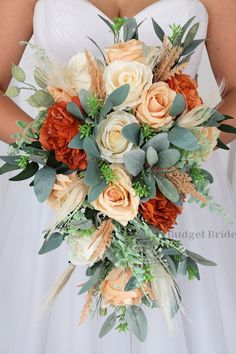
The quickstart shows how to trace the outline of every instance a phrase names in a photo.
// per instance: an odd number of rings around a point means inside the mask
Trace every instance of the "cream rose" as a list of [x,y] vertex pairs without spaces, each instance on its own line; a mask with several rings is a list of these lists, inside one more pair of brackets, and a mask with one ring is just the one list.
[[132,220],[137,216],[140,199],[139,198],[132,187],[132,183],[130,177],[125,171],[121,164],[114,164],[110,166],[114,172],[115,178],[114,182],[106,187],[106,188],[92,204],[96,210],[100,210],[99,211],[122,224],[124,226],[126,226],[128,222]]
[[121,86],[125,84],[130,84],[130,89],[129,94],[127,98],[124,103],[117,108],[123,109],[136,107],[140,103],[140,98],[145,88],[152,83],[152,70],[147,66],[143,64],[136,61],[129,62],[125,61],[114,61],[105,68],[104,73],[105,90],[108,96],[116,89]]
[[124,154],[129,151],[133,148],[133,144],[126,140],[123,136],[121,132],[124,127],[129,124],[134,123],[139,123],[133,115],[123,111],[115,111],[107,116],[107,119],[103,120],[98,126],[97,143],[100,149],[101,153],[101,157],[112,163],[122,163]]
[[91,85],[91,78],[89,74],[88,68],[88,64],[86,56],[84,53],[78,53],[78,54],[72,57],[69,62],[66,68],[67,79],[74,90],[78,92],[82,89],[89,90],[89,89]]
[[108,275],[102,283],[100,289],[101,294],[102,298],[102,307],[105,308],[108,306],[124,306],[129,305],[140,304],[143,296],[143,292],[140,287],[130,291],[125,291],[125,288],[132,275],[131,269],[114,268]]
[[93,254],[96,249],[98,242],[98,241],[91,245],[92,241],[92,235],[86,236],[81,236],[79,232],[74,235],[67,238],[68,250],[68,259],[72,264],[77,265],[81,265],[90,264],[90,260]]
[[170,109],[176,95],[175,91],[169,88],[168,84],[164,82],[158,82],[153,84],[142,93],[141,102],[137,108],[137,117],[140,122],[150,125],[152,128],[157,130],[163,127],[169,128],[172,124],[174,117],[170,116]]

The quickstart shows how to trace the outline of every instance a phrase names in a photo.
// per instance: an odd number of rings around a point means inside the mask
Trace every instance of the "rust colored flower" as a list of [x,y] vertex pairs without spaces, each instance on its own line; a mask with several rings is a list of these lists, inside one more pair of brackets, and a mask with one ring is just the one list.
[[142,204],[140,204],[139,211],[146,221],[150,224],[156,227],[163,232],[166,233],[175,225],[178,214],[181,214],[182,208],[173,204],[164,196],[159,192],[158,192],[155,198],[148,201]]
[[[84,170],[87,166],[86,155],[84,151],[79,149],[72,149],[67,147],[72,138],[78,134],[80,127],[77,119],[67,112],[66,107],[67,104],[64,100],[55,104],[49,108],[46,118],[40,131],[40,141],[43,147],[47,150],[51,151],[55,151],[55,156],[58,161],[62,162],[70,168],[74,170],[79,169]],[[78,97],[73,97],[72,100],[74,102],[80,107],[80,103]]]
[[184,74],[177,74],[171,79],[167,81],[171,89],[172,89],[177,92],[175,93],[179,93],[183,94],[186,100],[188,110],[191,110],[196,107],[202,104],[202,101],[198,93],[198,85],[196,81],[197,80],[192,79],[191,76]]

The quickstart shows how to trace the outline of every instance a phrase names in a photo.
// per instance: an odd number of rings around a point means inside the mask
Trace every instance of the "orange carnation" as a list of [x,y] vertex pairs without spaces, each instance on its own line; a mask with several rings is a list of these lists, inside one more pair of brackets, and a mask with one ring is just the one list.
[[[41,143],[43,148],[50,151],[55,151],[55,156],[57,160],[63,163],[73,170],[79,169],[84,170],[87,166],[86,155],[83,150],[77,149],[68,148],[68,145],[72,138],[78,134],[80,126],[77,119],[67,112],[66,107],[67,104],[64,100],[55,104],[49,108],[46,118],[40,131],[40,137],[39,139]],[[78,97],[73,97],[72,100],[74,102],[80,107],[80,103]]]
[[198,93],[198,85],[196,81],[197,80],[192,79],[191,76],[184,74],[180,74],[176,75],[171,79],[167,81],[168,85],[172,89],[177,93],[179,93],[183,94],[186,100],[188,110],[191,110],[196,107],[202,104],[202,101]]
[[155,198],[148,201],[142,204],[140,204],[139,211],[143,217],[149,224],[153,225],[163,232],[166,233],[171,229],[176,222],[177,216],[182,213],[182,208],[178,206],[173,204],[164,196],[159,192],[158,192]]

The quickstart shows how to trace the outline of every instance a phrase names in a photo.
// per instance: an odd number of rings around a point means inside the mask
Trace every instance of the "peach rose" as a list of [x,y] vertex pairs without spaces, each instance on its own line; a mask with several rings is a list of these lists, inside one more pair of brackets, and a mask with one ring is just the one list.
[[140,122],[150,125],[152,128],[157,130],[163,127],[167,127],[167,128],[171,127],[174,117],[170,116],[170,109],[175,98],[176,92],[170,88],[168,84],[164,82],[158,82],[153,84],[147,89],[143,93],[141,98],[141,102],[137,108],[137,117]]
[[139,198],[132,187],[132,183],[130,177],[125,171],[122,165],[117,164],[113,164],[111,167],[115,175],[115,179],[113,183],[109,184],[106,188],[92,204],[94,208],[125,226],[132,220],[137,216],[140,199]]
[[124,61],[135,61],[140,62],[144,64],[148,64],[151,60],[153,57],[158,58],[160,54],[160,50],[159,49],[155,47],[151,47],[147,46],[142,42],[138,40],[134,39],[133,39],[126,42],[122,42],[118,43],[115,44],[111,47],[106,48],[105,51],[106,60],[108,64],[112,62],[117,60]]
[[56,179],[56,181],[53,187],[53,189],[47,201],[48,201],[48,205],[53,209],[60,209],[67,198],[69,196],[70,192],[78,182],[79,181],[81,180],[77,174],[78,173],[73,173],[69,175],[57,174]]
[[114,268],[108,275],[102,283],[100,288],[102,299],[102,307],[112,306],[116,306],[137,305],[141,303],[143,295],[143,291],[139,288],[129,291],[124,290],[126,285],[132,276],[132,273],[130,269]]
[[48,86],[47,89],[50,94],[53,98],[56,103],[61,102],[59,101],[70,102],[72,100],[72,96],[64,90],[59,88],[51,87],[53,86]]

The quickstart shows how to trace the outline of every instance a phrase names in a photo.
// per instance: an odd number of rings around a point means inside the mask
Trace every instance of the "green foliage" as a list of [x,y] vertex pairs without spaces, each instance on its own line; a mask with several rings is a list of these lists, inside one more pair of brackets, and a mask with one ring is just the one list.
[[19,174],[9,179],[11,181],[20,181],[28,179],[34,176],[38,170],[39,169],[39,165],[38,164],[34,162],[30,162]]
[[189,130],[181,127],[175,126],[170,130],[168,138],[170,142],[174,145],[182,149],[189,151],[195,151],[200,149],[201,148],[199,144],[198,145],[198,140],[194,134]]
[[6,96],[10,97],[11,98],[17,97],[20,93],[20,89],[18,87],[14,86],[10,86],[7,90],[6,92]]
[[29,157],[27,156],[22,156],[17,160],[17,164],[19,168],[24,169],[25,169],[29,162]]
[[97,97],[93,95],[92,95],[88,97],[87,106],[88,104],[89,111],[88,116],[92,118],[92,119],[96,118],[100,111],[103,105],[103,100],[102,100]]
[[143,169],[144,164],[145,160],[145,153],[144,151],[140,149],[135,149],[137,150],[132,150],[124,154],[124,159],[123,157],[124,164],[127,170],[132,176],[136,177]]
[[125,318],[126,311],[126,307],[122,306],[123,307],[119,307],[117,311],[118,313],[119,325],[115,328],[121,333],[123,333],[128,331],[129,329],[128,325]]
[[146,151],[150,146],[152,147],[158,152],[168,149],[170,145],[170,142],[168,138],[168,134],[166,133],[160,133],[154,136],[149,140],[147,142],[142,148]]
[[78,105],[74,102],[69,102],[66,107],[67,111],[75,117],[82,121],[84,121],[84,117],[82,112],[81,111],[81,110]]
[[81,124],[80,131],[80,136],[79,134],[80,139],[82,139],[90,137],[93,135],[94,128],[94,124],[90,123],[86,123],[82,125]]
[[146,154],[147,161],[149,165],[150,166],[152,167],[154,165],[158,162],[159,158],[159,156],[155,149],[151,146],[149,147],[148,148]]
[[179,37],[180,38],[182,36],[183,32],[183,27],[182,29],[181,25],[176,25],[174,22],[171,26],[170,24],[169,26],[172,32],[170,36],[168,37],[172,44],[176,43]]
[[139,180],[133,183],[133,187],[137,196],[139,196],[141,198],[148,197],[150,193],[150,187],[145,184],[141,184],[143,183]]
[[62,234],[57,232],[48,236],[45,240],[40,250],[39,251],[39,255],[41,255],[49,252],[57,248],[61,245],[64,240],[64,238]]
[[135,18],[129,18],[124,22],[123,29],[123,36],[124,42],[134,39],[138,39],[138,26]]
[[186,106],[186,102],[184,96],[181,94],[177,93],[170,109],[170,115],[174,117],[179,116],[180,114],[184,112]]
[[117,315],[116,317],[116,312],[114,311],[105,321],[103,324],[99,334],[99,338],[101,338],[103,337],[111,331],[114,327],[116,323]]
[[53,188],[56,178],[56,172],[54,168],[46,166],[42,168],[36,173],[34,181],[34,191],[38,201],[42,203],[47,200]]
[[152,22],[155,33],[158,38],[161,42],[163,42],[165,34],[162,28],[158,25],[156,21],[152,18]]
[[150,127],[152,126],[146,125],[142,125],[141,127],[141,131],[143,138],[145,144],[149,139],[150,139],[156,135],[156,132]]
[[126,139],[132,143],[137,146],[140,144],[140,138],[141,128],[139,124],[135,123],[131,123],[131,124],[125,126],[122,130],[122,134],[125,138]]
[[135,305],[131,306],[129,306],[126,311],[125,317],[130,330],[134,333],[134,334],[141,342],[145,341],[147,334],[147,330],[148,328],[146,316],[141,308]]
[[107,185],[114,182],[114,181],[116,177],[112,169],[108,163],[107,162],[103,162],[102,166],[101,167],[101,178],[105,180]]
[[165,177],[160,175],[156,175],[153,177],[155,177],[158,187],[162,194],[168,199],[174,203],[178,202],[179,198],[179,194],[176,188],[171,181],[170,181]]

